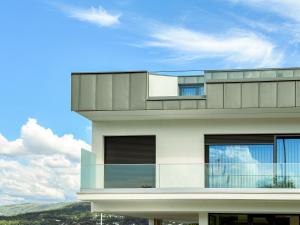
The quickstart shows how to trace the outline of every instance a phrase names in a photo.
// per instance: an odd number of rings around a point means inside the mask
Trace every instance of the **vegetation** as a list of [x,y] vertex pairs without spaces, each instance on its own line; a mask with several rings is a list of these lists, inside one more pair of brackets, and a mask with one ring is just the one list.
[[[82,224],[87,225],[93,225],[100,224],[101,217],[100,213],[90,213],[90,204],[88,203],[79,202],[77,203],[68,204],[58,209],[46,210],[38,212],[29,212],[21,214],[16,215],[4,216],[0,216],[0,225],[78,225]],[[147,225],[148,221],[144,219],[133,218],[129,217],[108,215],[103,215],[103,225]]]
[[266,184],[261,187],[265,188],[296,188],[296,187],[295,183],[287,178],[283,178],[276,176],[273,179],[273,180],[272,184]]

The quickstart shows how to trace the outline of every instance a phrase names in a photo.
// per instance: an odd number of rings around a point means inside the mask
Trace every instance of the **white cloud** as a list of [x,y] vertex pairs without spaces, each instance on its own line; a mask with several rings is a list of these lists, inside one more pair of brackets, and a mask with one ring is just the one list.
[[248,146],[244,145],[240,145],[232,146],[229,145],[224,148],[226,149],[221,149],[217,146],[212,147],[210,150],[210,154],[213,163],[210,164],[210,172],[212,176],[210,178],[210,184],[215,187],[236,187],[240,188],[242,187],[247,188],[252,187],[252,188],[260,186],[262,187],[272,184],[273,174],[273,167],[272,163],[262,163],[254,158]]
[[172,50],[178,55],[180,59],[191,60],[211,57],[224,59],[226,61],[237,64],[242,65],[263,67],[268,66],[276,66],[281,65],[283,53],[279,52],[274,44],[262,36],[246,30],[232,30],[229,32],[221,34],[209,34],[179,27],[157,26],[151,34],[152,40],[145,43],[146,46],[165,48]]
[[75,200],[75,194],[79,189],[79,174],[80,168],[79,161],[81,148],[90,149],[89,145],[83,141],[74,139],[73,135],[58,136],[50,129],[45,128],[39,125],[35,119],[29,119],[26,124],[22,125],[20,138],[9,142],[2,134],[0,137],[0,204],[29,202],[36,201],[41,202]]
[[230,0],[235,3],[240,3],[250,5],[256,7],[262,8],[264,11],[267,10],[271,11],[281,16],[291,19],[295,21],[300,22],[300,1],[298,0],[264,0],[266,1],[260,0]]
[[98,8],[94,7],[86,8],[80,8],[72,6],[68,6],[64,5],[59,7],[66,12],[68,16],[84,22],[95,24],[102,27],[108,27],[116,25],[120,23],[120,18],[121,14],[113,14],[104,9],[103,7],[99,6]]
[[60,137],[53,133],[54,132],[50,129],[45,128],[39,125],[35,119],[29,119],[26,124],[22,126],[20,138],[13,141],[8,141],[4,136],[0,134],[0,154],[7,155],[23,154],[52,155],[56,153],[65,155],[68,159],[79,161],[80,157],[80,148],[90,149],[90,146],[83,141],[74,139],[74,136],[69,134]]

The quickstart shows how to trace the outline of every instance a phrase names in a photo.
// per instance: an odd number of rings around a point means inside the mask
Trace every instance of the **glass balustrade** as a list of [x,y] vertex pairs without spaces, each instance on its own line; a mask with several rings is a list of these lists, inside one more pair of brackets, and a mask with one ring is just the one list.
[[81,172],[81,190],[87,190],[108,188],[205,188],[296,188],[300,188],[300,163],[295,163],[213,163],[203,164],[199,163],[189,164],[96,164],[96,156],[89,152],[82,155]]
[[155,164],[120,164],[122,165],[116,164],[109,164],[104,166],[104,188],[155,188]]
[[276,164],[270,163],[212,163],[210,164],[206,164],[205,172],[206,174],[206,187],[211,188],[296,188],[300,187],[300,164],[292,163],[280,163]]

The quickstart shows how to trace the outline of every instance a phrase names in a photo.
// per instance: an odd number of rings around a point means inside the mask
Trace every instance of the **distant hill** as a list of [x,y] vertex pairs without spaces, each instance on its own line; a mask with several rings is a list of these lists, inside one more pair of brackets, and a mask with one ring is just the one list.
[[74,204],[74,202],[71,202],[67,203],[53,203],[47,204],[31,203],[17,204],[0,206],[0,216],[11,216],[28,213],[33,212],[46,211],[51,210],[60,209],[66,206]]
[[[68,203],[46,204],[24,204],[4,206],[0,206],[0,225],[80,225],[78,224],[91,225],[100,224],[100,213],[90,213],[90,203],[80,202],[76,202],[74,203]],[[144,219],[135,218],[120,216],[105,214],[103,217],[103,225],[147,225],[148,221]]]

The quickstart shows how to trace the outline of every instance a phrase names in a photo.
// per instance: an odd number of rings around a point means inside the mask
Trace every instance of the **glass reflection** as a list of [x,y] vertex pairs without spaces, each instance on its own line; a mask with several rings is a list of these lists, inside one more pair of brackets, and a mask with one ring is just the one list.
[[125,164],[121,165],[115,164],[106,164],[104,168],[104,187],[107,188],[155,188],[155,164]]
[[249,145],[213,145],[209,146],[209,163],[207,166],[207,175],[206,186],[213,188],[252,188],[268,186],[272,185],[273,181],[273,145],[269,144],[253,144]]

